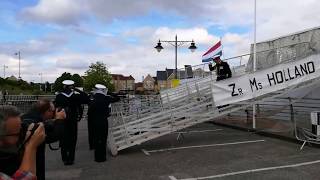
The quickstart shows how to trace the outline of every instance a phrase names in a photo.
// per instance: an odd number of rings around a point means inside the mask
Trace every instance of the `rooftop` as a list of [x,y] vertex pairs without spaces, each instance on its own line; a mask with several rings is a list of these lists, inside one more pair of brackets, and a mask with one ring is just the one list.
[[129,76],[125,76],[121,74],[110,74],[112,75],[112,79],[115,80],[135,80],[131,75]]

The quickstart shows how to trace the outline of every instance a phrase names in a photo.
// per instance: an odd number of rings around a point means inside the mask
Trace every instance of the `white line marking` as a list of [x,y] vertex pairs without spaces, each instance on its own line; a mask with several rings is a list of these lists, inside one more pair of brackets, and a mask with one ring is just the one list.
[[178,180],[173,176],[169,176],[169,179],[172,180]]
[[216,129],[212,130],[200,130],[186,131],[178,131],[174,133],[197,133],[212,132],[221,131],[224,129]]
[[157,152],[161,152],[175,150],[187,149],[194,148],[212,147],[219,146],[236,145],[239,144],[245,144],[252,143],[263,142],[266,140],[255,140],[251,141],[247,141],[233,142],[229,143],[215,144],[204,145],[192,146],[181,147],[171,148],[155,150],[144,150],[149,153]]
[[179,180],[199,180],[210,179],[223,177],[237,175],[248,173],[252,173],[257,172],[266,171],[279,169],[290,168],[309,165],[320,163],[320,160],[316,160],[316,161],[305,162],[296,164],[288,165],[278,166],[263,168],[247,170],[234,172],[222,174],[215,175],[211,176],[203,177],[190,178],[182,179],[176,179]]
[[144,149],[141,149],[141,150],[145,155],[150,156],[150,153]]

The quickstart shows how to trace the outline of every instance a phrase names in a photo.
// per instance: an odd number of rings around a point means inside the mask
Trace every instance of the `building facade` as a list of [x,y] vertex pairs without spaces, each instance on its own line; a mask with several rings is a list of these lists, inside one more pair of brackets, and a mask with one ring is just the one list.
[[157,87],[158,91],[165,89],[171,88],[171,80],[173,79],[174,75],[174,69],[167,69],[164,71],[157,71],[157,78],[156,76],[157,82]]
[[146,77],[145,79],[144,77],[143,83],[143,87],[145,91],[154,91],[155,89],[155,79],[152,77],[151,76],[149,73]]
[[115,92],[126,91],[134,91],[135,89],[135,80],[131,75],[129,76],[125,76],[121,74],[111,74],[112,76],[112,84],[113,84],[115,88]]

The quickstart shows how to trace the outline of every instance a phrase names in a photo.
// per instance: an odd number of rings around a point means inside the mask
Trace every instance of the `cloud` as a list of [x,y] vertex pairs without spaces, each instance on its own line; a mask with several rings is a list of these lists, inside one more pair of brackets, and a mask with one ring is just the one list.
[[[175,14],[179,16],[186,17],[186,20],[217,26],[220,28],[225,28],[235,26],[249,26],[253,24],[253,0],[239,0],[235,1],[225,0],[204,0],[200,1],[188,0],[179,1],[165,0],[158,1],[154,0],[137,1],[127,0],[120,0],[116,1],[110,0],[41,0],[34,6],[24,8],[21,13],[21,17],[32,22],[49,23],[64,25],[78,25],[81,21],[85,21],[93,17],[104,22],[111,22],[117,19],[125,19],[135,17],[143,16],[153,11],[159,11],[165,16],[169,16]],[[276,0],[270,0],[268,1],[257,1],[257,10],[258,24],[264,30],[263,26],[267,26],[274,33],[281,28],[281,33],[285,27],[295,27],[291,30],[317,25],[320,19],[320,15],[316,10],[320,8],[320,4],[315,0],[307,0],[303,1],[297,0],[284,0],[280,1]]]
[[154,0],[146,1],[118,0],[120,1],[106,0],[40,0],[36,5],[26,8],[21,12],[20,17],[32,22],[49,23],[64,25],[77,25],[86,18],[93,16],[102,21],[107,22],[117,19],[134,17],[146,15],[152,11],[155,10],[166,13],[176,14],[182,16],[195,17],[200,15],[203,17],[213,10],[206,5],[213,2],[209,0],[202,0],[200,4],[198,1],[187,0],[182,2],[180,1],[165,0],[159,1]]
[[[112,46],[114,51],[100,53],[87,51],[78,52],[71,49],[55,54],[42,54],[40,53],[36,56],[24,58],[22,77],[28,80],[39,80],[39,73],[43,73],[43,78],[47,81],[53,82],[56,78],[64,72],[76,73],[83,75],[91,63],[98,61],[104,62],[107,66],[110,72],[115,73],[119,73],[127,75],[132,74],[139,82],[142,76],[149,74],[155,76],[157,70],[163,70],[166,68],[174,68],[175,61],[174,57],[175,53],[173,47],[164,43],[163,45],[165,49],[159,53],[154,49],[158,39],[167,40],[173,40],[177,33],[179,40],[194,40],[199,49],[194,54],[188,50],[189,42],[179,48],[178,53],[178,68],[182,67],[187,64],[195,65],[196,64],[201,64],[201,57],[205,50],[220,39],[216,36],[211,34],[204,28],[199,27],[191,28],[177,28],[161,27],[157,28],[147,27],[142,27],[123,32],[118,38],[113,36],[107,37],[100,37],[97,42],[98,45],[104,47]],[[246,43],[246,35],[228,34],[222,38],[226,49],[228,49],[230,56],[242,50],[237,48],[237,44],[244,44],[249,47]],[[10,58],[13,64],[10,65],[12,72],[17,72],[17,58],[5,55]],[[135,38],[142,40],[136,43],[131,44],[126,43],[126,38]],[[41,42],[44,40],[39,40],[37,42]]]
[[66,25],[75,25],[77,24],[79,19],[84,17],[82,12],[85,10],[85,6],[83,6],[85,1],[81,0],[73,1],[75,0],[40,0],[36,5],[32,7],[28,7],[23,10],[20,15],[21,18],[31,21],[46,23],[50,22],[55,24]]
[[257,29],[257,38],[259,41],[284,35],[302,30],[313,27],[319,26],[320,18],[320,14],[316,12],[320,7],[319,1],[313,0],[300,1],[296,0],[294,1],[286,0],[278,1],[274,0],[270,0],[270,2],[261,1],[258,5],[257,16],[258,20]]
[[26,56],[31,56],[46,55],[60,49],[68,40],[64,36],[56,35],[47,35],[47,36],[37,39],[31,39],[24,42],[6,42],[0,43],[0,54],[5,54],[10,56],[14,56],[14,55],[17,51],[21,51],[21,55],[25,57]]
[[167,27],[159,27],[154,33],[152,37],[155,39],[159,38],[165,40],[174,40],[175,35],[178,35],[178,38],[181,40],[188,40],[188,41],[193,39],[196,43],[204,45],[208,45],[213,44],[213,43],[218,41],[220,39],[216,36],[210,35],[207,30],[203,28],[199,28],[181,29],[171,29]]
[[[231,58],[236,56],[243,55],[249,53],[250,49],[250,45],[251,41],[249,35],[247,34],[227,33],[223,36],[222,40],[223,48],[224,58]],[[240,60],[242,65],[243,64],[246,63],[249,57],[250,56],[243,56],[245,57],[236,58],[228,60],[229,64],[232,66],[236,66],[240,65]]]
[[203,45],[211,45],[216,42],[219,41],[219,37],[209,34],[208,30],[202,27],[186,28],[178,28],[160,27],[156,28],[148,27],[140,27],[142,28],[131,29],[122,33],[122,34],[125,38],[129,38],[133,37],[138,39],[144,44],[148,44],[148,46],[155,44],[159,39],[161,40],[165,40],[174,41],[176,34],[178,37],[178,41],[189,41],[194,40],[196,44]]
[[227,33],[223,36],[222,41],[223,45],[229,48],[231,50],[228,52],[234,56],[241,54],[248,53],[250,48],[250,41],[249,36],[250,35],[246,34]]
[[[0,69],[2,70],[1,77],[3,77],[3,67],[4,65],[7,66],[6,71],[6,77],[13,75],[16,77],[20,76],[19,75],[19,62],[18,58],[15,58],[15,57],[3,54],[0,54],[0,64],[2,68]],[[38,75],[36,74],[38,71],[39,67],[37,63],[32,61],[29,59],[21,59],[20,65],[21,75],[22,77],[26,77],[32,75]],[[30,79],[29,77],[25,79]]]
[[56,62],[56,67],[58,68],[65,69],[82,70],[86,69],[89,65],[89,64],[86,60],[82,59],[79,59],[79,57],[73,58],[68,58],[64,57],[63,59],[58,59]]
[[[194,40],[199,49],[195,53],[191,53],[187,50],[188,44],[180,48],[178,54],[179,68],[185,64],[200,64],[202,53],[220,38],[208,29],[217,29],[221,32],[225,58],[249,52],[250,44],[253,40],[253,0],[239,0],[235,1],[225,0],[207,0],[199,1],[187,0],[181,1],[163,0],[159,1],[151,0],[142,1],[122,0],[115,1],[109,0],[40,0],[36,5],[25,8],[19,15],[26,21],[52,25],[63,29],[68,28],[77,33],[94,36],[96,44],[84,44],[82,49],[89,49],[94,46],[111,48],[111,50],[103,53],[81,52],[71,48],[51,56],[50,52],[61,50],[66,41],[62,33],[60,39],[58,37],[50,39],[43,38],[35,39],[22,43],[0,43],[0,54],[12,54],[11,50],[22,49],[27,54],[39,55],[36,59],[46,62],[53,66],[47,67],[48,76],[53,77],[65,71],[77,72],[83,74],[89,64],[98,60],[104,61],[113,73],[133,74],[139,80],[143,75],[150,74],[155,75],[155,71],[167,68],[174,68],[174,50],[171,46],[163,44],[165,49],[159,54],[153,48],[158,40],[174,40],[176,33],[179,40]],[[263,1],[257,1],[257,37],[258,41],[276,37],[319,25],[320,17],[318,11],[320,4],[315,0],[268,0]],[[157,12],[162,16],[171,17],[172,15],[181,17],[187,26],[183,28],[177,26],[172,28],[165,22],[161,22],[157,25],[135,28],[131,27],[131,18],[143,18],[151,12]],[[117,36],[108,33],[107,29],[112,26],[112,21],[123,20],[126,31],[116,30]],[[101,23],[99,28],[89,26],[92,21]],[[40,66],[39,70],[43,71],[43,66]],[[25,59],[32,62],[36,61],[31,59]],[[238,64],[237,59],[233,64]],[[36,72],[35,68],[31,69]]]
[[[171,29],[167,27],[154,28],[148,27],[143,27],[124,32],[121,36],[128,38],[133,37],[144,40],[139,43],[129,44],[125,44],[125,47],[120,45],[125,42],[118,41],[118,48],[116,48],[111,52],[97,54],[83,53],[78,53],[74,52],[53,57],[52,60],[56,59],[56,64],[58,69],[66,71],[71,70],[76,70],[82,73],[88,68],[88,64],[92,63],[98,60],[104,62],[112,73],[121,73],[127,75],[131,74],[140,82],[141,77],[150,74],[155,76],[157,70],[163,70],[166,68],[174,68],[175,61],[174,60],[174,48],[169,45],[164,45],[165,48],[160,54],[153,48],[156,43],[158,38],[169,40],[174,40],[174,36],[179,33],[179,40],[190,40],[194,39],[197,45],[207,48],[215,42],[219,40],[219,38],[213,35],[208,33],[206,29],[202,28],[194,28],[184,29],[180,28],[176,29]],[[178,67],[182,67],[186,64],[200,64],[201,60],[202,50],[199,50],[192,54],[188,49],[189,43],[179,48],[178,57]],[[107,41],[99,43],[105,43],[105,45],[116,45]]]
[[110,33],[104,33],[96,32],[91,29],[88,27],[80,26],[81,25],[77,26],[72,26],[69,28],[75,32],[86,35],[94,36],[104,38],[108,38],[114,36]]
[[[235,1],[225,0],[202,0],[201,2],[190,0],[178,1],[166,0],[158,1],[152,0],[146,1],[118,0],[120,1],[104,0],[40,0],[36,5],[23,9],[20,16],[31,22],[38,22],[48,24],[69,25],[73,26],[75,25],[80,26],[81,22],[87,21],[91,18],[97,20],[109,23],[115,20],[121,19],[125,21],[133,17],[142,17],[153,11],[158,11],[164,16],[169,17],[173,15],[184,17],[184,21],[194,24],[201,27],[212,27],[227,30],[233,27],[244,27],[249,29],[250,38],[253,39],[253,0],[239,0]],[[297,0],[269,0],[267,1],[257,1],[257,39],[259,41],[286,34],[312,27],[319,26],[320,15],[316,10],[320,8],[320,4],[315,0],[307,0],[303,1]],[[99,35],[108,35],[110,34],[97,33],[92,31],[88,28],[79,27],[79,28],[74,27],[74,31]],[[138,31],[129,33],[131,35],[145,32],[148,34],[152,33],[152,29],[139,29]],[[165,33],[166,29],[158,29],[159,33]]]

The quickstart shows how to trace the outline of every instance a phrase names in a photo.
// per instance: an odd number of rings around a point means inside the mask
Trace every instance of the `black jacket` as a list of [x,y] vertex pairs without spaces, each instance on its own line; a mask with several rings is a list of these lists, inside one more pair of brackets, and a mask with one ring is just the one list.
[[62,108],[65,110],[67,117],[68,122],[76,122],[79,120],[79,116],[81,113],[81,107],[80,109],[81,104],[87,104],[89,100],[88,96],[87,94],[83,92],[79,92],[79,94],[72,92],[66,93],[62,92],[58,94],[55,99],[55,106],[58,108]]
[[219,64],[214,65],[216,66],[212,66],[210,63],[209,66],[210,71],[216,70],[217,77],[217,81],[225,79],[230,78],[232,77],[232,73],[230,68],[227,62],[223,62],[223,61]]
[[110,104],[115,102],[119,101],[119,97],[114,95],[113,96],[101,94],[102,93],[95,93],[93,96],[93,98],[89,105],[88,113],[88,117],[89,115],[91,120],[91,118],[96,119],[104,119],[108,117],[110,113]]
[[63,133],[64,125],[64,124],[63,120],[54,120],[56,121],[51,120],[45,121],[45,123],[43,120],[40,113],[31,111],[22,116],[23,123],[24,122],[31,123],[35,123],[44,122],[44,123],[45,125],[46,136],[45,143],[43,143],[39,146],[37,150],[36,159],[37,179],[40,180],[44,180],[45,178],[45,144],[47,144],[59,141]]

